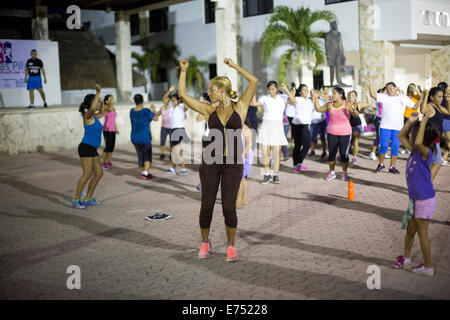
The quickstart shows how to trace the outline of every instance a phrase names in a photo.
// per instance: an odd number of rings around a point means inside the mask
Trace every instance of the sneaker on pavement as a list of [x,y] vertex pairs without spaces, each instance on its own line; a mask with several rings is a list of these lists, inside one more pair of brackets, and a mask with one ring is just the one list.
[[301,171],[305,171],[309,170],[309,169],[301,164],[300,163],[299,168]]
[[385,167],[385,165],[383,164],[378,164],[378,165],[375,171],[373,172],[376,173],[380,173]]
[[202,242],[200,250],[198,256],[201,259],[209,258],[211,253],[211,243],[209,242]]
[[167,220],[172,218],[172,216],[168,214],[166,214],[156,213],[156,214],[152,216],[148,216],[147,215],[146,220],[153,221]]
[[197,185],[196,189],[199,191],[203,190],[201,189],[201,185]]
[[326,181],[330,181],[331,180],[336,179],[336,175],[335,173],[330,171],[326,178],[325,179]]
[[356,163],[357,161],[356,157],[353,157],[352,159],[352,163]]
[[91,199],[82,201],[83,203],[86,207],[89,206],[99,206],[101,203],[96,200],[95,198],[91,198]]
[[171,174],[176,174],[176,172],[174,168],[172,167],[170,168],[165,172]]
[[239,259],[235,248],[234,247],[230,245],[227,249],[227,256],[226,261],[229,262],[237,261]]
[[421,264],[417,266],[414,266],[410,269],[415,273],[416,273],[429,276],[433,276],[434,274],[434,268],[425,268],[424,264]]
[[188,174],[188,170],[184,168],[178,173],[181,175],[187,175]]
[[73,199],[72,202],[71,201],[73,207],[77,209],[86,209],[86,207],[80,199]]
[[270,182],[271,178],[271,176],[269,175],[265,175],[263,180],[262,183],[263,184],[268,184]]
[[403,256],[398,256],[397,258],[396,256],[396,260],[393,265],[394,268],[399,269],[403,268],[407,265],[411,263],[411,259],[410,258],[406,258]]
[[102,168],[104,169],[108,169],[108,167],[107,163],[102,163]]
[[399,152],[402,154],[406,154],[407,149],[406,151],[406,149],[403,149]]
[[308,156],[310,157],[314,157],[315,156],[315,152],[313,151],[309,153]]
[[400,171],[394,167],[390,167],[389,172],[393,174],[400,174]]
[[390,159],[391,158],[387,153],[385,155],[385,159]]
[[448,161],[444,160],[442,160],[442,166],[446,166],[448,163]]
[[280,183],[280,179],[279,179],[278,175],[274,175],[273,178],[272,182],[276,184],[279,184]]
[[323,152],[321,156],[321,159],[325,159],[323,158],[327,157],[327,153],[325,152]]
[[44,108],[47,108],[48,107],[46,102],[44,102]]
[[378,159],[375,153],[373,152],[372,151],[369,155],[369,158],[372,160],[377,160]]
[[295,172],[301,172],[301,170],[299,166],[300,165],[297,165],[295,166],[291,169]]
[[114,167],[111,161],[110,161],[107,163],[108,167],[109,168],[113,168]]
[[348,178],[348,174],[345,172],[343,172],[341,176],[341,180],[344,181],[348,181],[349,179]]
[[25,109],[34,110],[35,108],[35,106],[31,105],[30,105]]
[[148,180],[152,177],[151,176],[148,172],[148,174],[143,174],[142,172],[141,177],[143,180]]

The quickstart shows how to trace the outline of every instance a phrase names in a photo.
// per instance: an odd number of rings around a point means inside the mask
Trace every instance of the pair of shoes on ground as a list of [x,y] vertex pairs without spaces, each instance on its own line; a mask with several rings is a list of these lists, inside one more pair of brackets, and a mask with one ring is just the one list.
[[[166,173],[171,174],[177,174],[176,170],[173,167],[169,168],[166,172]],[[182,175],[186,175],[188,174],[188,170],[185,168],[184,168],[180,170],[179,174]]]
[[72,206],[77,209],[85,209],[90,206],[98,206],[102,203],[98,202],[94,197],[88,200],[84,199],[72,199]]
[[152,179],[153,177],[154,176],[150,173],[148,172],[146,175],[143,171],[143,173],[141,173],[141,179],[146,180]]
[[[35,110],[35,106],[34,105],[30,105],[25,109],[31,110]],[[48,107],[47,103],[45,101],[43,107],[46,108]]]
[[[202,242],[200,250],[198,255],[200,259],[205,259],[210,257],[212,251],[212,247],[210,242]],[[239,260],[236,250],[233,246],[229,245],[227,249],[227,255],[226,260],[227,262],[231,262]]]
[[[326,182],[327,181],[333,180],[337,178],[337,176],[334,171],[330,171],[328,175],[325,178]],[[348,174],[345,172],[343,172],[341,176],[341,180],[344,181],[348,181],[349,179]]]
[[[375,169],[374,173],[380,173],[385,167],[385,165],[383,164],[378,164],[377,168]],[[400,171],[396,168],[393,166],[389,168],[389,173],[396,174],[400,174]]]
[[111,161],[107,162],[103,162],[102,164],[102,168],[105,169],[110,169],[114,167]]
[[[411,267],[411,270],[415,273],[416,273],[429,276],[433,276],[434,274],[434,268],[427,268],[422,264],[417,265],[419,266],[415,266]],[[397,269],[403,269],[412,262],[410,258],[407,258],[403,256],[398,256],[397,258],[396,256],[396,261],[394,262],[393,267]]]
[[171,215],[162,213],[157,213],[151,216],[147,216],[145,219],[149,221],[159,221],[171,219],[172,217]]
[[280,182],[279,176],[278,175],[274,175],[273,178],[270,176],[272,175],[265,175],[262,182],[260,183],[263,184],[268,184],[271,180],[272,179],[272,182],[276,184],[279,184]]

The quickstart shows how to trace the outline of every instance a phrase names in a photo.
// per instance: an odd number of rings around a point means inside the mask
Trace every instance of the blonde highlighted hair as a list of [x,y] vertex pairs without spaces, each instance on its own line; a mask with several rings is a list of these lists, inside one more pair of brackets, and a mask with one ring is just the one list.
[[237,92],[232,90],[232,86],[231,82],[228,78],[228,77],[221,76],[217,76],[211,80],[211,83],[217,87],[218,89],[224,88],[225,92],[229,95],[231,99],[236,99],[237,97]]

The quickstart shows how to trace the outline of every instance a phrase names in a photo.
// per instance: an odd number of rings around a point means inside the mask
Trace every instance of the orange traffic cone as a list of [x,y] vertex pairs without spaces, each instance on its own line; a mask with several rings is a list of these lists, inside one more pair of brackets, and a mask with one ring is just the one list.
[[348,199],[350,200],[354,200],[354,185],[353,181],[350,180],[348,184]]

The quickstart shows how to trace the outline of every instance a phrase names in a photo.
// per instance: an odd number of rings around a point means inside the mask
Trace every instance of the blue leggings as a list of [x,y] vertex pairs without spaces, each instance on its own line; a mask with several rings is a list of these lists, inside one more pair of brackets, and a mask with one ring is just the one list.
[[389,147],[389,142],[391,142],[391,156],[398,156],[400,141],[398,137],[398,135],[400,131],[398,130],[392,130],[380,128],[380,149],[379,153],[382,154],[386,154]]

